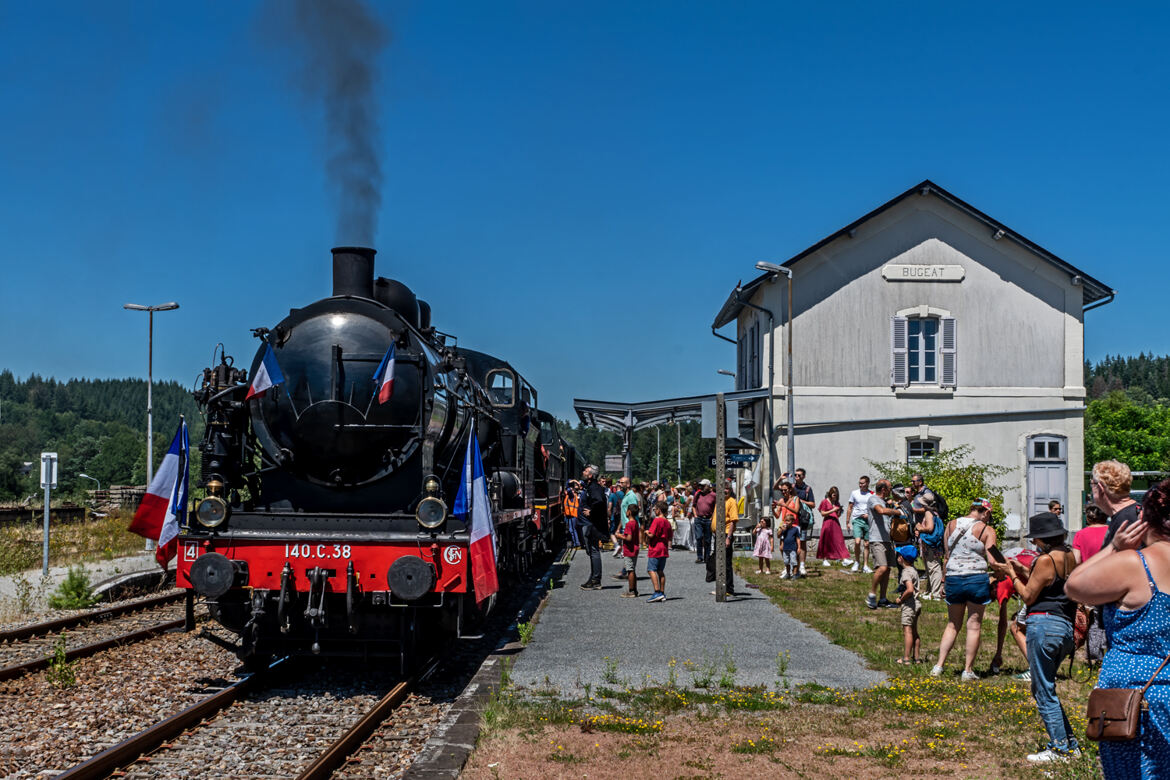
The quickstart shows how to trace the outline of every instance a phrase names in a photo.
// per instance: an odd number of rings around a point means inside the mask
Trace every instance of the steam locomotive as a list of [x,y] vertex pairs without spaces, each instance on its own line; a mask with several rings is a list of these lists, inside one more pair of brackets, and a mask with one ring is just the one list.
[[[501,589],[561,542],[560,493],[569,475],[579,474],[577,454],[558,433],[554,417],[538,409],[536,391],[508,361],[463,347],[431,324],[431,307],[399,281],[374,276],[374,249],[342,247],[333,249],[333,295],[291,312],[277,326],[252,331],[262,341],[247,374],[224,354],[219,364],[204,370],[196,398],[206,419],[206,434],[198,446],[205,497],[198,502],[179,538],[177,583],[205,600],[214,619],[239,637],[232,647],[247,664],[265,663],[275,652],[408,657],[422,639],[466,635],[492,608],[496,598],[476,595],[468,555],[470,517],[452,515],[470,435],[478,436],[491,500]],[[250,399],[248,377],[256,377],[270,348],[284,380]],[[379,404],[374,377],[392,342],[394,346],[393,391],[388,401]]]

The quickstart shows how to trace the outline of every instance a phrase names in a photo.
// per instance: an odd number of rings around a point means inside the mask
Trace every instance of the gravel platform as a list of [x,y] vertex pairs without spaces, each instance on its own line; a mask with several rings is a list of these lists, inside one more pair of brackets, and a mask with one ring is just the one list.
[[638,558],[640,599],[619,598],[627,586],[611,577],[621,570],[621,561],[602,551],[603,590],[581,591],[578,586],[589,577],[589,561],[583,550],[573,552],[567,574],[550,595],[528,647],[518,656],[510,675],[514,684],[531,689],[554,689],[567,696],[580,696],[585,685],[641,685],[669,680],[671,658],[676,660],[675,673],[678,685],[693,686],[695,677],[711,676],[713,685],[728,673],[729,659],[736,685],[778,685],[778,654],[789,653],[786,673],[790,684],[816,683],[835,688],[866,687],[885,680],[884,674],[867,669],[859,656],[828,641],[823,635],[786,614],[756,590],[747,589],[738,577],[735,586],[746,594],[721,604],[710,593],[714,584],[705,582],[705,569],[689,551],[673,551],[666,567],[666,602],[646,603],[653,590],[645,571],[646,557]]

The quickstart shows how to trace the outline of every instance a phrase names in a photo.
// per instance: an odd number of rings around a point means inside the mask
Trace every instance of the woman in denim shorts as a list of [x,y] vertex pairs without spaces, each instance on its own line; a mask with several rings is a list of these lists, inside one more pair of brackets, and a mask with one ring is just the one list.
[[944,583],[945,597],[948,608],[948,620],[941,639],[937,663],[930,672],[934,676],[941,675],[947,658],[956,640],[965,615],[966,628],[965,666],[961,679],[967,681],[979,679],[972,667],[980,646],[982,625],[985,607],[992,599],[987,565],[992,561],[987,550],[998,542],[995,530],[990,524],[992,504],[986,499],[980,498],[973,501],[969,515],[949,522],[944,533],[944,547],[946,562]]

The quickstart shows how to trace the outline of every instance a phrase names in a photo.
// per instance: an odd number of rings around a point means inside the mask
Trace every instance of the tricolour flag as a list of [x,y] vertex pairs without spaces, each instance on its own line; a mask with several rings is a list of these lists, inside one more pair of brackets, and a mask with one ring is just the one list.
[[395,345],[393,341],[385,354],[374,375],[374,381],[379,404],[383,404],[391,399],[393,391],[395,368]]
[[180,425],[166,455],[161,463],[136,511],[129,530],[151,540],[157,540],[156,560],[165,568],[177,552],[177,540],[180,524],[186,522],[187,512],[189,477],[189,451],[188,432],[185,419],[181,418]]
[[455,499],[453,514],[470,518],[470,536],[469,555],[477,604],[498,591],[495,549],[495,530],[478,441],[473,427],[469,436],[460,488]]
[[258,368],[247,393],[245,400],[261,396],[270,388],[285,381],[270,344],[267,344],[264,356]]

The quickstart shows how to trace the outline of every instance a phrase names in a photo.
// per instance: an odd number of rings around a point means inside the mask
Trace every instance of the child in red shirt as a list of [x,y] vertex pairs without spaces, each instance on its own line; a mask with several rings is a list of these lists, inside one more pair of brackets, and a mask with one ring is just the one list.
[[614,534],[622,543],[622,552],[624,559],[625,572],[628,580],[628,590],[620,595],[625,598],[635,598],[639,595],[637,589],[636,563],[639,551],[639,539],[640,531],[638,521],[638,504],[634,502],[627,506],[626,515],[626,523],[624,529]]
[[655,516],[647,531],[647,548],[648,561],[647,568],[655,592],[647,601],[651,603],[665,601],[665,576],[664,572],[666,560],[669,556],[669,549],[673,536],[673,530],[669,522],[666,518],[667,505],[665,501],[658,501],[655,505]]

